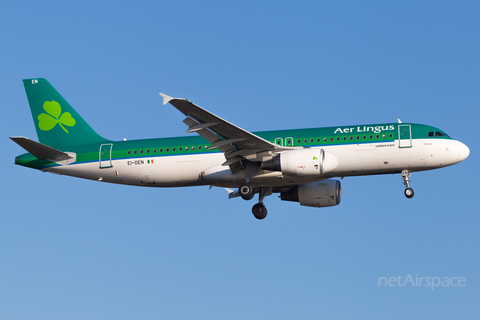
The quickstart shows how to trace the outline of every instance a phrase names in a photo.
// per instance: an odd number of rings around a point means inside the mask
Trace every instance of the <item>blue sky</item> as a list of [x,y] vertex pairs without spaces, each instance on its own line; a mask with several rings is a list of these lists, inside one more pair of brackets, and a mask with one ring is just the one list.
[[[480,29],[478,1],[375,2],[337,1],[263,2],[181,1],[171,2],[149,1],[89,1],[75,2],[6,2],[0,11],[0,27],[3,114],[1,121],[2,208],[0,218],[0,319],[293,319],[407,319],[477,319],[480,312],[478,181],[477,157],[478,139],[473,131],[478,127],[480,92]],[[405,199],[400,175],[345,178],[342,182],[342,203],[337,207],[318,209],[280,201],[276,195],[266,198],[269,216],[260,222],[251,215],[252,202],[228,198],[225,190],[218,188],[153,189],[113,185],[38,172],[14,165],[14,157],[24,152],[7,137],[18,135],[37,139],[21,79],[46,77],[99,134],[113,140],[185,135],[184,117],[170,105],[164,106],[158,92],[188,99],[247,130],[254,131],[402,121],[435,125],[469,146],[471,153],[467,160],[450,168],[412,174],[415,199]],[[466,287],[378,287],[378,277],[466,277]]]

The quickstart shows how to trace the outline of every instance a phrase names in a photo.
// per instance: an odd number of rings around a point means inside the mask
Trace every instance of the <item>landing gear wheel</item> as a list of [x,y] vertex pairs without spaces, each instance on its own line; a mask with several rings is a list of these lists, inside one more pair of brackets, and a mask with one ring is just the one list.
[[253,189],[251,185],[247,183],[245,183],[239,186],[238,192],[243,199],[246,200],[250,200],[253,198],[254,194]]
[[256,218],[260,220],[264,219],[267,215],[267,210],[263,203],[258,203],[254,205],[252,209],[252,212],[255,217]]
[[409,198],[413,198],[414,194],[414,192],[412,188],[406,188],[404,192],[406,197]]

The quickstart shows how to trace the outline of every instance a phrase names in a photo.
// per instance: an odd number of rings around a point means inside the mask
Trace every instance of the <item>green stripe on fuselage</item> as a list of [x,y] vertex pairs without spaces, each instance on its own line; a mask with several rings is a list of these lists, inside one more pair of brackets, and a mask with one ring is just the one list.
[[[320,128],[252,132],[267,140],[275,143],[277,139],[281,138],[284,146],[303,146],[308,147],[371,143],[380,143],[398,139],[398,123],[389,123],[388,124],[362,125]],[[113,141],[112,160],[136,158],[149,158],[163,156],[188,155],[214,153],[218,153],[219,149],[205,150],[211,144],[199,136],[178,137],[121,141]],[[99,151],[100,144],[88,144],[90,145],[72,146],[59,151],[77,153],[76,163],[99,162]],[[40,160],[28,153],[16,157],[16,164],[39,169],[59,165],[45,160]],[[428,132],[440,132],[445,133],[437,128],[425,125],[404,123],[400,125],[411,125],[412,139],[433,139],[437,137],[429,137]],[[292,143],[287,145],[287,138]],[[447,135],[442,139],[450,139]]]

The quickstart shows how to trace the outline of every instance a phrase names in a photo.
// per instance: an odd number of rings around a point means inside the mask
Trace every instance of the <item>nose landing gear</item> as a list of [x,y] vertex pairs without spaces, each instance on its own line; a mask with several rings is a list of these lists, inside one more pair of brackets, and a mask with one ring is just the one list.
[[404,192],[405,196],[408,198],[412,198],[414,196],[414,192],[412,188],[406,188]]
[[412,173],[413,172],[411,172],[407,170],[403,170],[401,174],[402,174],[403,184],[404,184],[406,189],[405,189],[404,193],[407,198],[413,198],[414,194],[414,193],[413,189],[409,187],[409,183],[411,182],[410,177]]

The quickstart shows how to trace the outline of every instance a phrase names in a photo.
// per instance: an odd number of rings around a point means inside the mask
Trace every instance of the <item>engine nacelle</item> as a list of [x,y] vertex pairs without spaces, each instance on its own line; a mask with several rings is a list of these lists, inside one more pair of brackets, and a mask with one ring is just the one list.
[[341,184],[339,180],[327,180],[323,181],[299,185],[288,191],[281,193],[281,200],[299,202],[301,206],[320,207],[324,207],[335,206],[339,204],[341,199]]
[[326,173],[334,171],[338,165],[338,160],[334,155],[319,148],[306,148],[304,149],[300,149],[283,152],[279,154],[272,160],[266,161],[262,163],[262,168],[267,170],[280,171],[283,173],[282,174],[299,177],[316,177],[324,175]]

